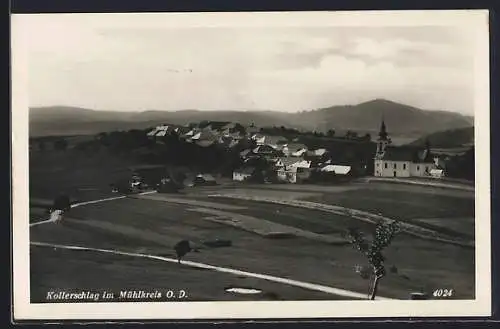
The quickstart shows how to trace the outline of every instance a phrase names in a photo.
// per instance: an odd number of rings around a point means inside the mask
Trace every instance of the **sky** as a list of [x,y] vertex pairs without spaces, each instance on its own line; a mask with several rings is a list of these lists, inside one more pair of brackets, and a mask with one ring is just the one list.
[[223,26],[176,26],[165,16],[140,16],[118,18],[84,14],[60,15],[32,15],[23,21],[27,51],[29,106],[67,105],[102,110],[130,111],[199,109],[204,110],[269,110],[293,112],[347,104],[356,104],[376,98],[383,98],[431,110],[447,110],[473,115],[474,93],[474,60],[475,50],[474,35],[466,27],[453,25],[376,26],[360,24],[356,26],[333,26],[290,24],[286,26],[245,25]]

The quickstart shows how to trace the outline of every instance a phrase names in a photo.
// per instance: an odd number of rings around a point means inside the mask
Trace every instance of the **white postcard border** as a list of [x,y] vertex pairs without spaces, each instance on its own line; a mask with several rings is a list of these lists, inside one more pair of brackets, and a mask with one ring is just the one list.
[[320,318],[407,317],[491,316],[490,176],[489,93],[489,39],[487,10],[461,10],[459,11],[340,12],[229,13],[202,13],[166,14],[162,13],[134,14],[68,14],[64,15],[120,15],[124,28],[130,16],[143,16],[144,27],[156,27],[148,25],[148,15],[167,15],[163,27],[263,26],[267,27],[290,26],[371,26],[451,25],[462,26],[467,25],[476,30],[475,99],[476,223],[475,227],[476,237],[476,300],[376,301],[305,301],[253,302],[196,302],[136,303],[77,303],[31,304],[30,299],[28,169],[28,100],[27,96],[28,66],[24,41],[27,36],[23,28],[28,22],[27,15],[12,15],[12,137],[13,219],[12,224],[13,258],[14,320],[124,320],[147,319],[217,319]]

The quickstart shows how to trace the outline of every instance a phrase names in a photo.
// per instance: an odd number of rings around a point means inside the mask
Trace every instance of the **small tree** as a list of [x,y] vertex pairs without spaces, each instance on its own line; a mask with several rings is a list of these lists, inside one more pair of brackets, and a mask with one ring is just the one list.
[[364,237],[364,234],[356,229],[349,229],[347,236],[352,245],[366,256],[372,269],[372,273],[373,281],[371,286],[371,290],[369,294],[369,299],[374,300],[376,296],[379,282],[379,280],[385,276],[386,272],[384,265],[384,261],[385,259],[382,253],[383,249],[389,246],[396,234],[400,232],[400,227],[398,221],[394,221],[388,224],[386,223],[379,223],[376,227],[372,243],[368,244]]

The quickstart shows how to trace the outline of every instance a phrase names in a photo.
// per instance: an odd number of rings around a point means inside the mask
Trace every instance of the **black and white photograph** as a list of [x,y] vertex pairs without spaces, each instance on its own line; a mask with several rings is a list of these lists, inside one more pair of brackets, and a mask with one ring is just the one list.
[[490,316],[490,192],[488,11],[469,11],[234,13],[37,14],[12,16],[12,96],[14,312],[19,319],[116,319],[305,318],[389,316]]

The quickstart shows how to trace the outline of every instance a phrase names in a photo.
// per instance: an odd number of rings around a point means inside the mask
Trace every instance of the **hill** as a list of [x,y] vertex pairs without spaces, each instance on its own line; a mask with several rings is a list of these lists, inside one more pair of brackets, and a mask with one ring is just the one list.
[[447,130],[434,133],[427,135],[412,142],[410,145],[423,146],[426,142],[427,139],[433,148],[456,148],[471,145],[473,145],[474,141],[474,127],[466,127],[468,128],[463,128]]
[[451,112],[443,111],[428,111],[386,100],[378,99],[356,105],[335,106],[321,109],[294,113],[267,111],[239,111],[235,110],[221,111],[209,111],[191,110],[169,111],[150,110],[141,112],[103,111],[96,111],[88,109],[61,106],[34,108],[30,108],[30,136],[89,134],[93,134],[106,131],[123,130],[136,128],[140,129],[161,123],[184,124],[205,120],[216,121],[229,121],[247,124],[253,123],[258,126],[284,126],[296,128],[302,130],[313,130],[325,132],[330,129],[334,129],[339,132],[353,130],[362,133],[369,133],[374,134],[378,131],[381,118],[385,119],[389,132],[393,136],[407,136],[416,138],[426,134],[449,129],[469,127],[474,124],[472,118]]
[[322,129],[328,129],[332,128],[337,129],[347,127],[352,130],[373,133],[378,132],[379,124],[383,116],[390,134],[401,135],[411,135],[418,136],[447,129],[469,127],[474,124],[471,118],[457,113],[445,111],[436,111],[424,110],[414,107],[382,99],[376,99],[356,105],[335,106],[302,113],[298,116],[301,122],[308,122],[312,125],[315,125]]

